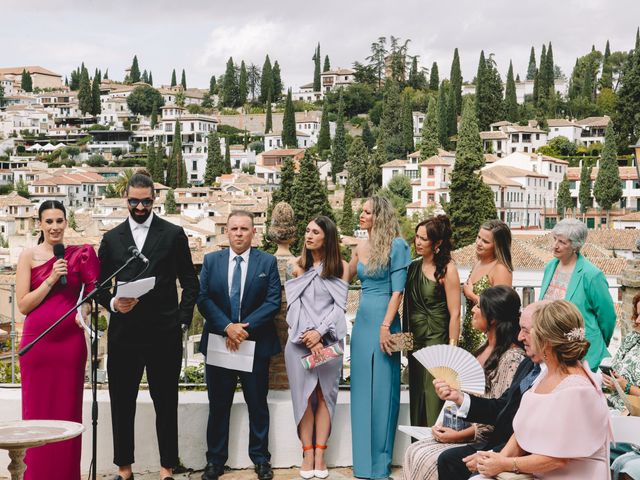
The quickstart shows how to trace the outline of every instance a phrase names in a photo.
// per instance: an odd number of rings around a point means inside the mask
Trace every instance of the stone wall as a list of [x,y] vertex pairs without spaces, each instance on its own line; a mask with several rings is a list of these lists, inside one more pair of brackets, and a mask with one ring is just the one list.
[[630,332],[633,327],[632,321],[634,312],[632,310],[632,299],[640,290],[640,259],[636,258],[627,260],[627,265],[618,280],[621,286],[622,306],[622,317],[618,319],[623,337]]

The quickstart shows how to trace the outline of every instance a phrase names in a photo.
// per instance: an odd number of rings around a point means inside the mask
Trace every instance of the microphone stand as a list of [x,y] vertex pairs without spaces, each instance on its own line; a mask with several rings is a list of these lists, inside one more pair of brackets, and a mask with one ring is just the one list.
[[98,303],[97,296],[98,292],[110,288],[112,279],[123,270],[131,263],[139,257],[132,255],[124,264],[111,275],[101,283],[95,282],[96,288],[89,293],[74,306],[51,325],[36,338],[19,351],[19,356],[23,356],[27,353],[44,337],[67,317],[80,307],[84,302],[91,301],[91,331],[92,335],[91,346],[91,375],[90,375],[92,394],[92,449],[91,476],[92,480],[97,480],[97,426],[98,414],[97,391],[98,340]]

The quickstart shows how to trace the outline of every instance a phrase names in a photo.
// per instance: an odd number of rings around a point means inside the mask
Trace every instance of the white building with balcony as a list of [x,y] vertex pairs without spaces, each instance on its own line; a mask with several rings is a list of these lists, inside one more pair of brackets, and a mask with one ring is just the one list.
[[346,87],[355,82],[355,70],[343,68],[337,68],[321,73],[321,89],[324,94],[342,87]]

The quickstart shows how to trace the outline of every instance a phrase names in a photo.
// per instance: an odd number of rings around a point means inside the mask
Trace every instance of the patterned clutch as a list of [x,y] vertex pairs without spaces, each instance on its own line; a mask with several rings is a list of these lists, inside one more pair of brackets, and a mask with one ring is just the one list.
[[391,349],[392,352],[408,351],[412,351],[414,348],[414,338],[412,333],[408,332],[401,332],[399,333],[391,334],[391,339],[394,345]]
[[339,344],[335,343],[336,344],[329,345],[321,349],[318,353],[307,355],[301,358],[302,367],[308,370],[324,364],[335,359],[342,357],[343,351]]

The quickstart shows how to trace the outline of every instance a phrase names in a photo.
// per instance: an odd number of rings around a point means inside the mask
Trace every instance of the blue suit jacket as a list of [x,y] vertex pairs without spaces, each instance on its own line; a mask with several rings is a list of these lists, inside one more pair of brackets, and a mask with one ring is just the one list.
[[[576,306],[584,318],[586,339],[590,342],[590,347],[585,358],[592,370],[596,371],[598,366],[604,357],[610,356],[607,349],[615,328],[616,318],[612,297],[609,292],[609,286],[604,273],[586,259],[583,255],[578,254],[576,264],[568,285],[565,300],[569,301]],[[548,262],[545,267],[539,299],[543,299],[555,272],[559,260],[555,258]]]
[[[273,255],[251,248],[241,305],[241,322],[250,324],[246,329],[249,334],[248,340],[256,341],[255,356],[260,357],[269,357],[281,352],[280,343],[277,336],[274,319],[281,306],[281,286],[276,259]],[[205,324],[200,344],[200,352],[206,356],[209,332],[225,336],[224,328],[230,323],[231,313],[228,284],[229,249],[207,254],[204,259],[200,276],[200,290],[197,301],[198,309],[205,319]]]

